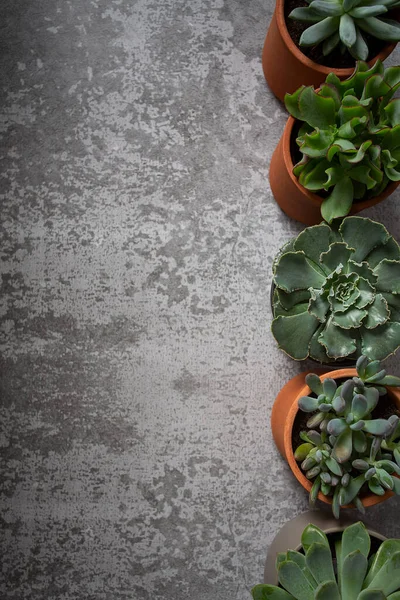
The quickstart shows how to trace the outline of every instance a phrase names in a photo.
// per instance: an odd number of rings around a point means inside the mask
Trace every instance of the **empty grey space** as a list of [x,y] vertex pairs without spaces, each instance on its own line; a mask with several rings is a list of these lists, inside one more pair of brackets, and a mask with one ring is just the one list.
[[[1,553],[3,557],[0,598],[10,600],[247,600],[251,586],[261,582],[266,551],[277,530],[289,519],[307,508],[307,499],[274,446],[269,421],[273,399],[287,380],[305,368],[279,351],[270,332],[271,314],[269,302],[272,259],[281,245],[303,228],[280,211],[271,194],[268,179],[269,161],[285,124],[286,112],[264,83],[260,55],[273,8],[273,0],[3,0],[0,6],[1,40],[1,438]],[[400,537],[399,502],[394,498],[367,513],[366,521],[385,534]],[[399,192],[365,215],[382,221],[400,241]],[[393,374],[400,374],[397,358],[386,361]],[[397,50],[388,62],[394,65],[400,56]]]

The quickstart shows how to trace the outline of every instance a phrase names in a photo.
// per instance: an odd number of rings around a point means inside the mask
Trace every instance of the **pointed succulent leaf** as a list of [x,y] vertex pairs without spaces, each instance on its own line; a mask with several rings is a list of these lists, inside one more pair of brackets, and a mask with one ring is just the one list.
[[313,46],[319,43],[327,38],[336,32],[340,21],[339,17],[327,17],[319,22],[311,26],[305,30],[301,36],[299,44],[301,46]]
[[394,592],[400,588],[400,552],[395,552],[383,565],[379,571],[368,585],[367,589],[380,589],[387,596]]
[[361,488],[365,484],[365,479],[363,473],[357,477],[351,478],[349,483],[346,488],[341,488],[340,493],[340,505],[343,506],[351,503],[358,494]]
[[356,550],[344,556],[342,564],[341,583],[341,596],[342,600],[352,600],[358,596],[362,589],[364,579],[367,572],[368,564],[367,558],[360,550]]
[[299,7],[292,10],[288,17],[294,20],[302,22],[315,23],[320,21],[321,19],[320,15],[313,10],[308,7]]
[[387,19],[379,19],[375,17],[370,17],[366,19],[358,19],[357,22],[358,26],[366,32],[375,37],[389,42],[396,42],[400,40],[400,27],[398,22]]
[[328,467],[331,472],[340,477],[343,475],[343,471],[341,466],[333,457],[329,457],[325,462],[326,466]]
[[382,542],[379,548],[374,557],[364,583],[365,587],[368,588],[375,577],[383,566],[396,552],[400,552],[400,540],[396,539],[390,539]]

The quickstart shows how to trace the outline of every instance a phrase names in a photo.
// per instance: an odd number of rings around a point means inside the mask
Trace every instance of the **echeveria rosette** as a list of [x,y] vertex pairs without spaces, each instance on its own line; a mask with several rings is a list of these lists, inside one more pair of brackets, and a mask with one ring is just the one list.
[[289,14],[289,18],[311,24],[300,37],[299,45],[305,47],[315,46],[323,42],[322,51],[324,56],[328,55],[339,45],[344,52],[346,48],[355,59],[367,60],[369,55],[369,49],[363,32],[386,42],[398,42],[400,38],[400,25],[395,19],[388,19],[384,16],[390,10],[400,5],[398,0],[307,0],[309,6],[296,8]]
[[316,92],[312,86],[303,86],[293,93],[285,95],[285,106],[292,116],[303,123],[299,131],[296,141],[302,155],[301,159],[292,170],[302,186],[313,192],[327,195],[322,201],[321,214],[329,224],[335,218],[344,216],[349,213],[354,200],[367,199],[377,196],[386,188],[390,181],[400,181],[400,99],[392,97],[400,85],[400,67],[384,68],[382,62],[378,61],[371,69],[366,63],[358,62],[353,75],[342,83],[334,73],[329,74],[326,80]]
[[347,357],[354,358],[362,354],[373,360],[382,360],[395,352],[400,345],[400,247],[383,225],[366,218],[351,216],[343,219],[339,226],[330,226],[325,223],[306,228],[293,240],[284,246],[273,264],[273,280],[274,286],[272,332],[281,349],[296,360],[303,360],[309,357],[322,363],[327,363]]
[[383,541],[375,554],[370,555],[371,549],[371,539],[362,521],[346,527],[334,544],[321,529],[310,523],[304,530],[301,537],[302,552],[291,550],[277,554],[275,565],[279,586],[268,584],[259,584],[251,589],[253,600],[387,600],[395,600],[399,598],[400,584],[400,540],[390,539]]

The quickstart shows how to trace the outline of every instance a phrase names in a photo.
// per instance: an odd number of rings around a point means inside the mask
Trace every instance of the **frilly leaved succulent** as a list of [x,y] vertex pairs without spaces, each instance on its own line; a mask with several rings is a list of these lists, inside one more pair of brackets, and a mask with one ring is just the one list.
[[272,332],[281,349],[294,359],[301,360],[310,357],[322,363],[328,363],[346,357],[354,357],[364,354],[374,360],[383,360],[400,346],[400,248],[382,224],[360,217],[345,217],[341,223],[330,227],[325,223],[304,229],[298,236],[283,247],[273,264],[273,313]]
[[253,600],[387,600],[398,600],[400,587],[400,540],[392,539],[383,541],[375,554],[371,554],[371,539],[363,523],[359,522],[348,526],[337,540],[331,545],[326,534],[313,524],[307,525],[301,536],[302,552],[291,550],[278,554],[276,560],[276,569],[280,586],[265,584],[255,586],[252,590]]
[[310,86],[302,86],[292,94],[286,94],[285,99],[286,108],[294,118],[303,123],[296,139],[302,157],[292,171],[306,189],[322,196],[321,215],[328,222],[348,214],[354,201],[375,197],[384,191],[390,181],[400,181],[400,99],[392,97],[400,85],[400,67],[384,68],[382,62],[378,61],[371,69],[366,63],[358,62],[353,76],[342,82],[331,72],[317,92]]
[[322,51],[324,56],[328,55],[339,45],[343,52],[347,50],[356,59],[367,60],[369,53],[367,41],[363,36],[363,32],[386,42],[396,42],[400,40],[400,24],[394,19],[381,18],[388,12],[399,5],[398,0],[307,0],[309,6],[296,8],[289,14],[289,18],[311,24],[303,33],[299,42],[300,47],[315,46],[323,42]]
[[377,406],[380,396],[386,396],[386,386],[400,387],[400,378],[387,375],[379,361],[369,361],[366,356],[361,356],[356,363],[357,376],[338,384],[335,380],[328,378],[322,381],[316,374],[307,374],[306,382],[313,394],[299,399],[298,405],[300,410],[311,415],[307,423],[307,430],[300,433],[303,443],[296,448],[294,455],[308,479],[314,481],[310,494],[310,503],[314,504],[319,491],[328,496],[333,496],[332,510],[336,518],[339,518],[340,507],[353,502],[362,511],[364,506],[358,496],[363,489],[368,489],[371,494],[382,495],[389,489],[400,495],[400,480],[394,475],[400,475],[400,420],[393,405],[393,413],[388,419],[380,418],[372,418],[372,413]]

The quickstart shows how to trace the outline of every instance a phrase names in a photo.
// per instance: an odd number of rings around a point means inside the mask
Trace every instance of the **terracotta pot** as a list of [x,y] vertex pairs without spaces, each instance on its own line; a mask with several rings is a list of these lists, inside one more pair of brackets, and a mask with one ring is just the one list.
[[[269,549],[265,565],[264,576],[264,583],[278,585],[278,580],[275,565],[276,555],[281,552],[285,552],[289,549],[300,551],[301,547],[301,535],[306,526],[312,523],[318,527],[329,537],[330,534],[341,532],[347,527],[357,521],[357,520],[347,516],[337,520],[321,511],[308,511],[297,516],[285,524],[280,530],[272,542]],[[371,538],[376,538],[378,544],[383,542],[386,538],[374,530],[367,528]]]
[[[273,195],[280,207],[288,216],[309,226],[322,222],[321,210],[322,198],[306,189],[300,184],[297,178],[293,173],[294,166],[291,154],[291,140],[296,120],[290,115],[284,129],[283,134],[271,158],[269,177],[270,184]],[[384,191],[377,196],[367,200],[354,202],[350,214],[356,214],[379,203],[395,191],[400,182],[390,182]]]
[[[280,453],[287,461],[295,477],[307,492],[311,490],[312,482],[306,478],[295,458],[292,445],[292,432],[296,416],[298,412],[298,401],[300,397],[309,395],[312,391],[305,383],[305,373],[301,373],[290,380],[281,390],[276,398],[272,409],[271,424],[274,440]],[[317,370],[313,371],[320,375],[321,380],[328,378],[336,380],[343,378],[347,379],[358,375],[355,368],[346,368],[327,372],[321,374]],[[367,494],[361,499],[364,507],[369,507],[380,503],[393,496],[393,492],[387,491],[384,496],[378,496],[374,494]],[[400,410],[400,388],[387,387],[388,396],[395,406]],[[318,499],[328,504],[332,504],[332,498],[326,496],[319,492]],[[354,508],[353,504],[348,508]]]
[[[355,68],[337,69],[320,65],[305,56],[294,43],[287,30],[284,14],[284,0],[276,0],[276,6],[265,41],[262,57],[262,64],[265,77],[271,90],[282,102],[286,93],[292,93],[302,85],[313,85],[317,87],[324,81],[329,73],[333,72],[341,79],[345,79],[351,75]],[[397,44],[389,44],[377,55],[367,63],[371,66],[379,59],[383,61],[394,49]]]

